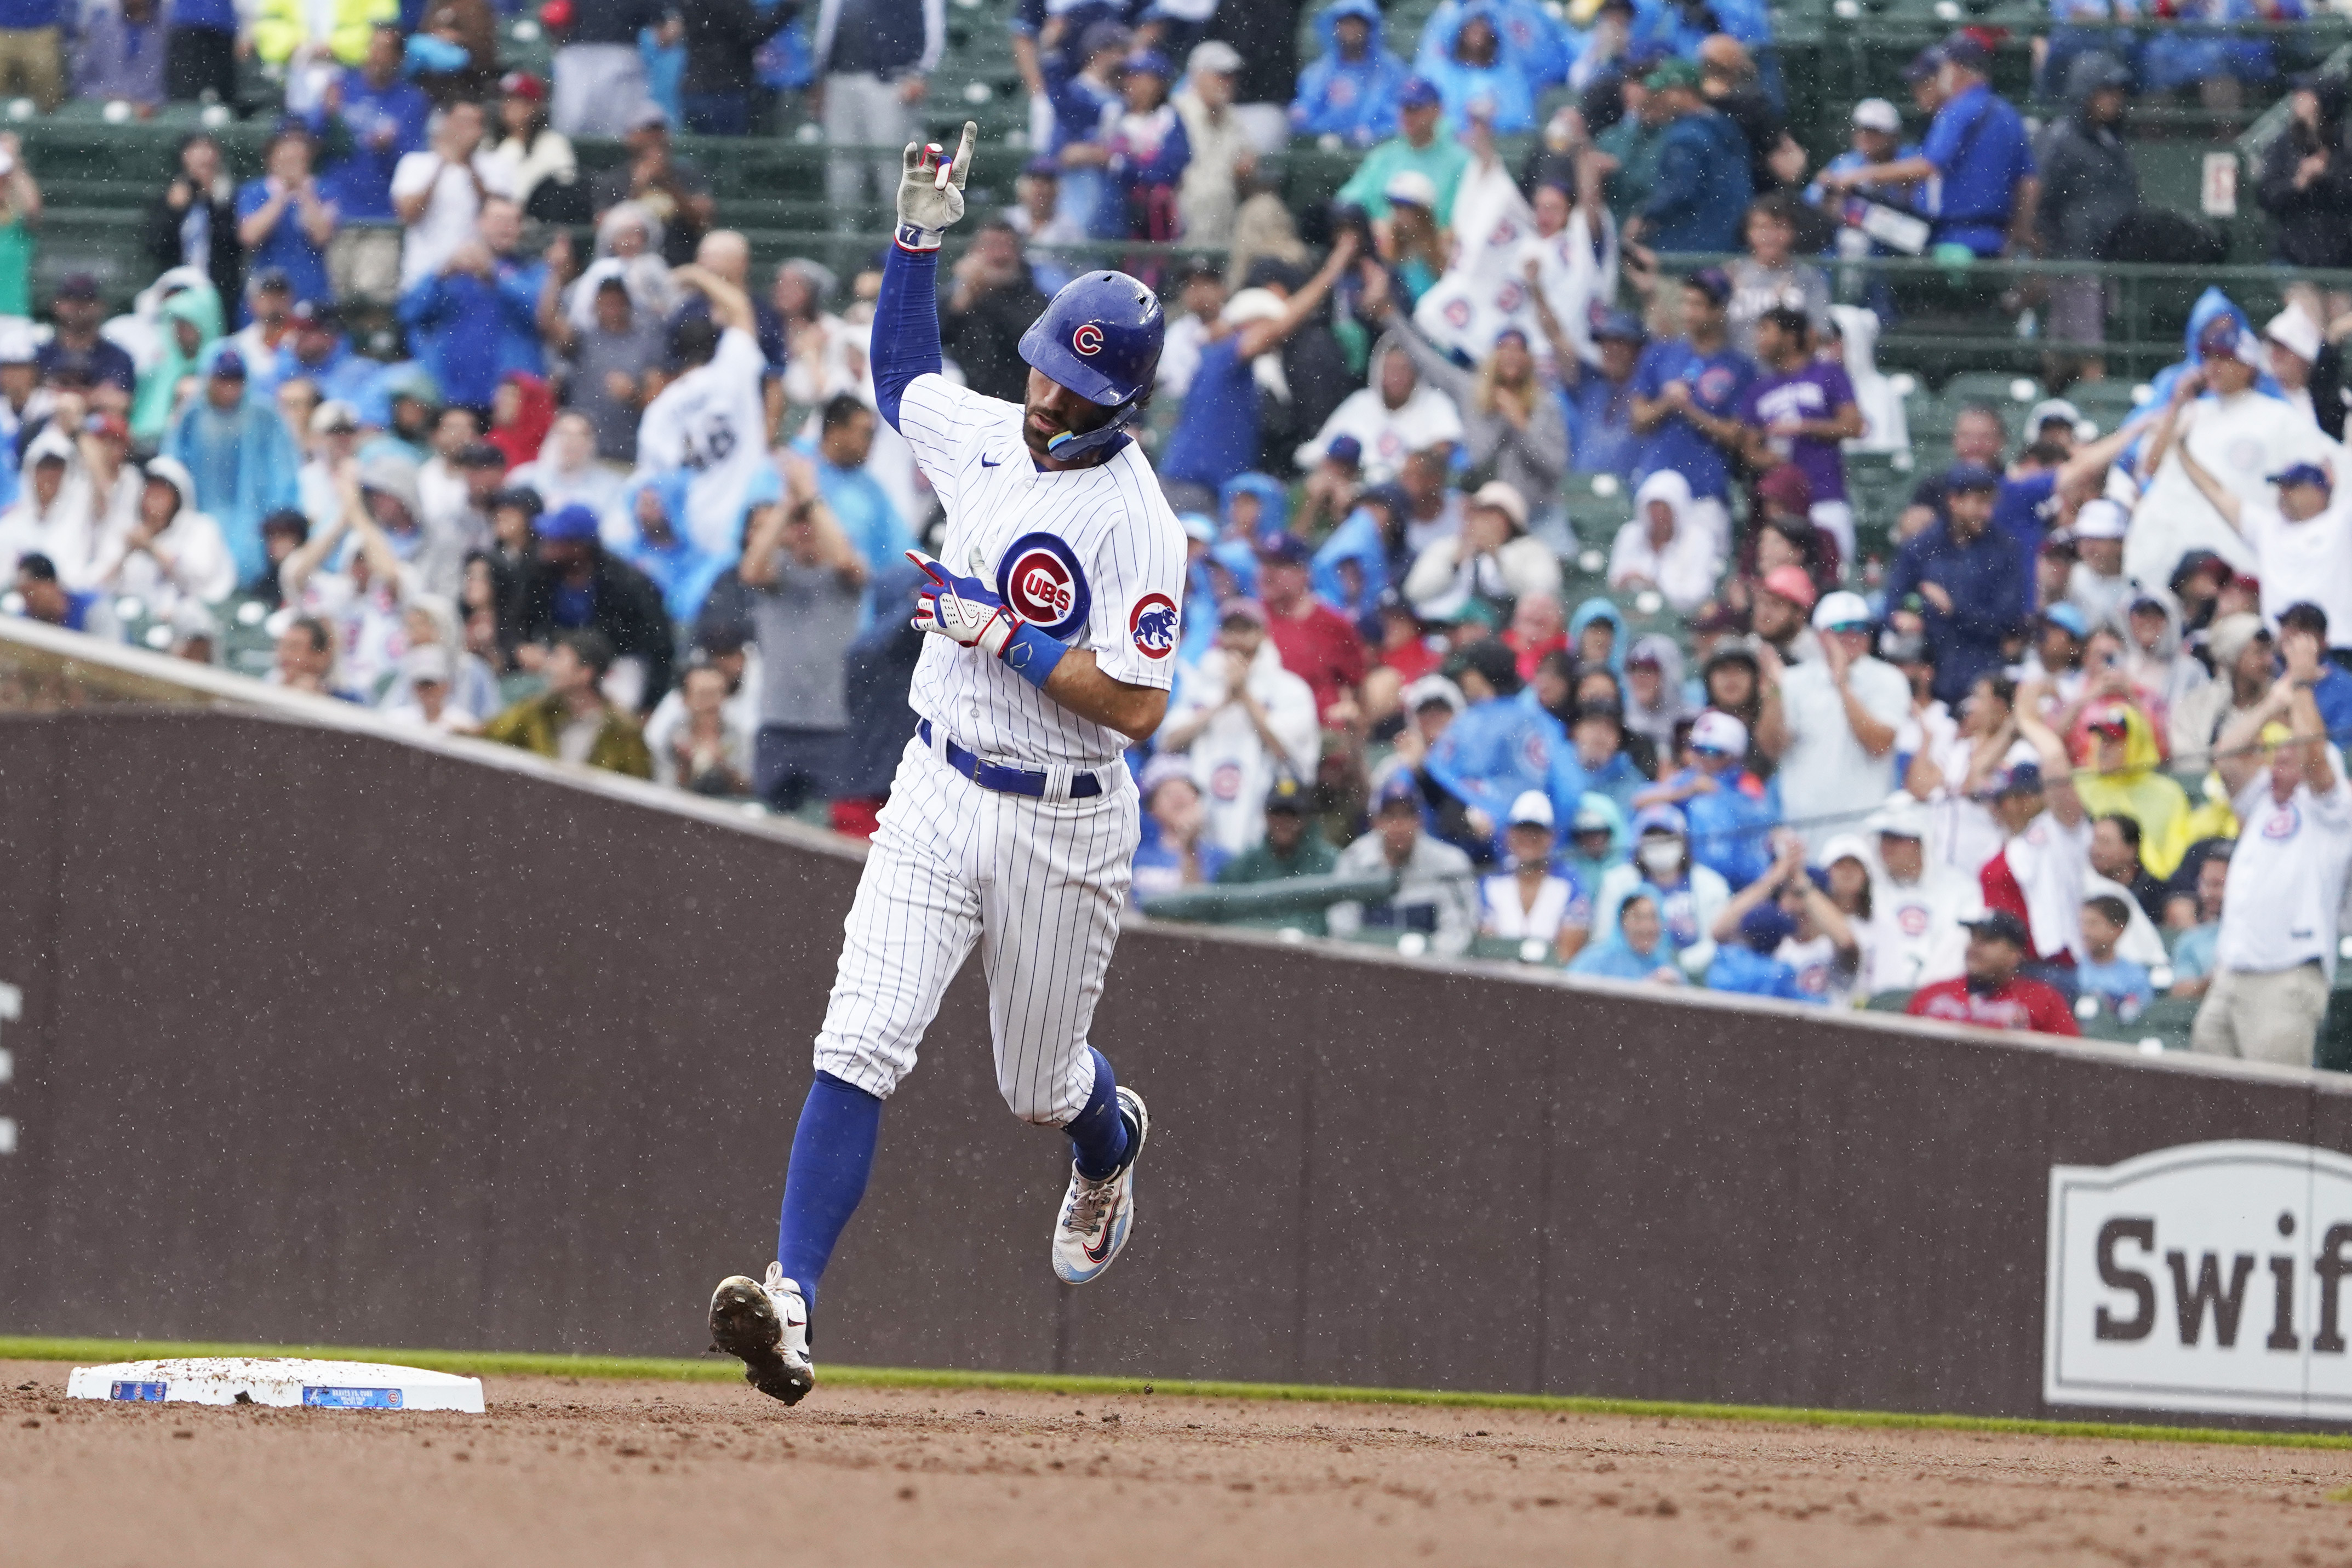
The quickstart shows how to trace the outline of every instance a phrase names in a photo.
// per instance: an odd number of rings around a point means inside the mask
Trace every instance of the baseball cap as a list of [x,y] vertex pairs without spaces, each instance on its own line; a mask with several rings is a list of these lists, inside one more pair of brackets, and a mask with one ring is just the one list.
[[499,89],[502,94],[535,102],[543,100],[546,95],[545,84],[535,75],[527,71],[517,70],[506,73],[500,79]]
[[1228,74],[1239,71],[1244,63],[1242,55],[1230,43],[1212,38],[1197,45],[1188,57],[1188,70],[1194,73]]
[[1507,818],[1507,826],[1537,826],[1550,831],[1557,824],[1552,805],[1547,795],[1540,791],[1530,789],[1522,792],[1512,803]]
[[339,324],[339,312],[333,302],[310,300],[303,300],[296,302],[289,311],[289,322],[298,328],[307,327],[332,329]]
[[1948,468],[1944,479],[1947,494],[1958,492],[1997,491],[2001,482],[2000,477],[1991,469],[1984,466],[1971,463],[1960,463]]
[[1639,343],[1647,341],[1646,328],[1637,316],[1623,310],[1611,310],[1601,314],[1590,330],[1596,342],[1617,341]]
[[1744,756],[1748,749],[1748,736],[1746,725],[1735,715],[1711,709],[1701,712],[1693,722],[1688,743],[1696,750],[1732,757]]
[[2039,792],[2045,786],[2039,763],[2021,760],[1998,770],[1990,778],[1990,788],[1984,793],[1993,797],[2017,794],[2028,794]]
[[2268,478],[2270,483],[2283,488],[2301,484],[2316,486],[2324,490],[2332,489],[2332,482],[2326,469],[2318,465],[2311,463],[2296,463]]
[[1684,281],[1686,286],[1700,290],[1715,304],[1719,306],[1727,302],[1736,289],[1726,270],[1719,267],[1707,267],[1696,269],[1685,275]]
[[1490,480],[1476,490],[1471,499],[1471,504],[1502,511],[1517,530],[1525,530],[1528,519],[1528,503],[1516,487],[1503,480]]
[[1696,89],[1700,86],[1701,73],[1696,62],[1681,58],[1674,58],[1660,62],[1643,80],[1644,89],[1653,92],[1678,89]]
[[1345,466],[1353,467],[1360,463],[1362,448],[1360,440],[1355,436],[1343,433],[1333,437],[1328,445],[1324,455],[1327,459],[1338,462]]
[[503,471],[508,465],[506,455],[499,447],[485,441],[478,441],[462,447],[457,455],[456,467],[468,468],[497,468]]
[[1264,805],[1266,813],[1283,812],[1304,815],[1311,809],[1311,798],[1308,791],[1296,779],[1286,774],[1276,781],[1269,790]]
[[1903,79],[1907,85],[1916,86],[1935,77],[1944,62],[1945,55],[1940,46],[1933,46],[1922,50],[1906,64],[1902,72]]
[[1305,565],[1311,558],[1311,551],[1305,541],[1286,531],[1270,531],[1260,535],[1255,545],[1255,552],[1260,562]]
[[2042,612],[2042,618],[2045,623],[2057,626],[2079,640],[2089,637],[2089,625],[2082,611],[2072,603],[2061,602],[2048,606]]
[[339,399],[330,399],[321,403],[314,409],[309,424],[310,433],[319,435],[354,432],[360,428],[360,420],[356,408],[351,403]]
[[1391,175],[1382,188],[1383,198],[1391,205],[1404,205],[1433,212],[1438,197],[1436,186],[1429,175],[1417,170],[1407,169]]
[[545,510],[543,501],[538,491],[527,486],[509,486],[500,488],[487,498],[484,510],[494,512],[502,510],[520,510],[534,519]]
[[212,361],[209,374],[215,378],[226,380],[245,380],[247,376],[247,368],[243,353],[233,347],[222,349]]
[[1963,31],[1946,40],[1940,47],[1943,60],[1977,73],[1984,72],[1990,63],[1991,52],[1984,41],[1971,32]]
[[1635,813],[1631,825],[1633,835],[1638,837],[1654,832],[1683,837],[1687,835],[1687,820],[1682,810],[1674,805],[1660,804],[1643,807]]
[[1748,910],[1739,922],[1739,935],[1744,945],[1759,953],[1770,954],[1795,933],[1797,921],[1774,900],[1767,900]]
[[1867,603],[1859,595],[1843,589],[1825,595],[1814,609],[1811,623],[1816,631],[1853,631],[1865,629],[1871,623],[1872,616]]
[[1400,89],[1398,101],[1401,107],[1408,109],[1439,104],[1442,97],[1435,84],[1423,76],[1416,74],[1407,79]]
[[2129,534],[2130,515],[2118,502],[2101,497],[2084,502],[2078,510],[2072,532],[2076,540],[2123,540]]
[[2121,702],[2110,702],[2093,708],[2085,719],[2085,727],[2091,733],[2124,736],[2129,733],[2129,708]]
[[1172,77],[1174,73],[1172,63],[1162,51],[1146,48],[1130,53],[1123,62],[1124,69],[1129,73],[1150,74],[1160,78],[1163,81]]
[[1422,804],[1422,795],[1417,782],[1409,769],[1400,768],[1389,774],[1376,791],[1373,810],[1376,815],[1400,805],[1409,805],[1418,810]]
[[538,536],[544,541],[585,542],[594,540],[598,533],[597,519],[593,510],[583,503],[572,502],[540,519],[537,525]]
[[100,291],[95,277],[88,271],[76,271],[61,279],[53,294],[53,299],[93,301],[100,299]]
[[1879,640],[1878,654],[1883,660],[1895,665],[1931,662],[1924,635],[1916,632],[1906,633],[1898,631],[1890,626],[1882,630]]
[[1237,597],[1225,600],[1217,608],[1219,625],[1237,619],[1249,622],[1262,627],[1267,625],[1267,614],[1263,605],[1255,599]]
[[1759,583],[1760,588],[1809,611],[1814,608],[1818,598],[1818,591],[1811,577],[1800,567],[1783,564],[1769,571]]
[[1857,129],[1888,134],[1899,133],[1901,127],[1900,114],[1893,103],[1884,98],[1869,98],[1858,101],[1853,108],[1851,123]]
[[2029,411],[2023,428],[2030,434],[2037,433],[2044,423],[2058,422],[2064,424],[2072,433],[2082,422],[2082,416],[2078,407],[2069,400],[2062,397],[2048,397],[2036,404]]
[[2025,952],[2032,952],[2030,934],[2023,921],[2012,912],[2005,910],[1987,910],[1974,920],[1964,920],[1960,923],[1973,934],[1986,940],[2004,942]]
[[1408,710],[1417,712],[1430,706],[1443,706],[1458,714],[1466,705],[1466,701],[1458,686],[1451,679],[1441,674],[1432,673],[1418,679],[1404,688],[1401,695],[1402,704]]

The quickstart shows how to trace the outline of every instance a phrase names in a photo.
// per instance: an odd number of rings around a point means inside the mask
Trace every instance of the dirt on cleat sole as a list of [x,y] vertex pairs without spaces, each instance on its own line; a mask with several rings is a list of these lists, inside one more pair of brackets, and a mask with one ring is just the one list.
[[805,1396],[815,1385],[812,1369],[793,1367],[780,1352],[783,1327],[765,1289],[747,1277],[739,1276],[724,1280],[714,1293],[709,1309],[709,1326],[714,1349],[745,1363],[745,1380],[756,1389],[790,1405]]

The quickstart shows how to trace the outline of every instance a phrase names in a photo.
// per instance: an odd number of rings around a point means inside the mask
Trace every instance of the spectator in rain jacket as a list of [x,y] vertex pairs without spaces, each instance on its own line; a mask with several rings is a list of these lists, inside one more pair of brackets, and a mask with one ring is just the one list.
[[1553,752],[1559,747],[1559,726],[1542,709],[1520,700],[1522,688],[1512,652],[1498,638],[1486,638],[1472,645],[1460,655],[1458,679],[1470,704],[1452,721],[1430,752],[1425,772],[1472,812],[1471,828],[1490,838],[1499,854],[1510,806],[1523,793],[1547,791]]
[[214,518],[236,563],[236,581],[253,581],[265,568],[260,521],[273,511],[298,506],[300,455],[270,399],[248,391],[247,367],[241,354],[233,348],[217,348],[203,386],[168,427],[163,443],[163,454],[180,462],[194,479],[195,509]]
[[2001,479],[1990,469],[1962,464],[1945,476],[1946,514],[1903,545],[1885,582],[1885,601],[1891,616],[1916,616],[1922,622],[1934,670],[1933,696],[1956,709],[1980,675],[1999,671],[2005,662],[2002,642],[2024,619],[2032,584],[2019,542],[1992,526],[1991,516]]
[[1317,26],[1325,52],[1302,71],[1289,113],[1293,132],[1313,136],[1338,135],[1349,146],[1366,148],[1396,133],[1400,93],[1408,73],[1404,63],[1385,47],[1382,13],[1373,0],[1336,0],[1318,16]]
[[1707,106],[1700,95],[1698,68],[1686,59],[1663,62],[1644,81],[1654,103],[1667,121],[1660,145],[1655,182],[1647,201],[1636,211],[1624,237],[1660,252],[1727,252],[1741,249],[1741,229],[1751,194],[1747,146],[1732,121]]

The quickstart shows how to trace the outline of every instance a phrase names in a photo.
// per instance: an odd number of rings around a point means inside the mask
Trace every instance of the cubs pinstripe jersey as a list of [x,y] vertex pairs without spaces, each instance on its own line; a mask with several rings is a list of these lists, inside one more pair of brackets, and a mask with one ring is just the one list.
[[[1139,447],[1130,441],[1096,467],[1041,472],[1023,439],[1024,409],[925,374],[903,394],[898,424],[947,510],[947,530],[938,556],[952,571],[988,582],[1008,605],[1048,635],[1093,654],[1102,672],[1126,684],[1167,689],[1171,686],[1183,582],[1186,538]],[[1117,760],[1127,737],[1066,710],[987,653],[933,637],[926,640],[909,694],[914,710],[982,757],[1021,765],[1096,768]]]

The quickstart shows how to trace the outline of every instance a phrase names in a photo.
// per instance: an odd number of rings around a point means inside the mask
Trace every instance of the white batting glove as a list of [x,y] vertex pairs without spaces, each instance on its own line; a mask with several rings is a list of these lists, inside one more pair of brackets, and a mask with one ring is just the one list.
[[902,178],[897,197],[898,244],[908,250],[934,250],[939,247],[942,231],[964,216],[964,191],[978,131],[974,121],[965,122],[960,145],[951,162],[942,162],[944,150],[936,144],[910,142],[904,148]]
[[912,625],[919,630],[945,637],[962,646],[977,647],[993,657],[1002,658],[1006,645],[1020,628],[1021,622],[982,581],[952,574],[941,563],[910,549],[906,557],[931,579],[920,591]]

